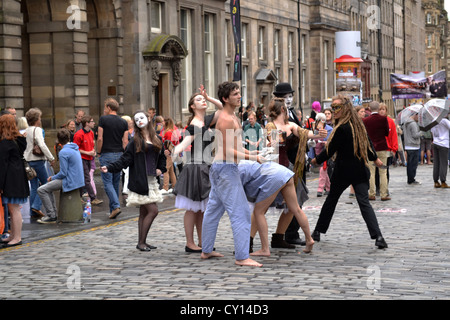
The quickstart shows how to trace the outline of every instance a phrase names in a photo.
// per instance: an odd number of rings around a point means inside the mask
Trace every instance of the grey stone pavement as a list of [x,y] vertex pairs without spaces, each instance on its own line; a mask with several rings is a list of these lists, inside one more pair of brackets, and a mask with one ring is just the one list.
[[[339,202],[329,230],[315,245],[312,254],[301,253],[301,246],[294,249],[272,249],[270,257],[258,257],[254,259],[264,264],[261,268],[235,266],[234,262],[232,234],[228,216],[224,215],[219,228],[215,245],[217,251],[224,254],[223,258],[201,260],[199,254],[184,253],[185,241],[183,222],[183,212],[173,207],[174,195],[169,195],[159,207],[160,212],[150,231],[148,242],[158,247],[150,252],[137,251],[137,208],[126,208],[116,220],[107,219],[107,204],[93,208],[93,220],[90,224],[74,223],[43,225],[24,219],[23,234],[24,246],[0,250],[0,299],[57,300],[152,299],[187,301],[192,300],[321,300],[429,300],[450,298],[450,215],[448,202],[450,189],[434,189],[431,164],[418,167],[417,178],[423,184],[409,187],[406,183],[406,167],[390,167],[390,185],[391,201],[381,202],[379,198],[372,203],[389,248],[382,250],[376,248],[363,221],[356,201],[349,198],[347,189]],[[324,199],[316,197],[318,173],[310,173],[307,180],[310,198],[304,208],[313,231]],[[277,210],[269,210],[267,217],[270,233],[274,232],[279,215]],[[100,177],[96,177],[99,194],[102,195],[102,183]],[[259,248],[259,237],[255,241],[255,249]],[[104,192],[101,198],[107,202]]]

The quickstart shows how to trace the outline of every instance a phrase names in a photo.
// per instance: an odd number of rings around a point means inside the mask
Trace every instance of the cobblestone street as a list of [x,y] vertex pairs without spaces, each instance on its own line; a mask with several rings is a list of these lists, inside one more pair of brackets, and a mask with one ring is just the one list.
[[[217,251],[224,254],[223,258],[202,260],[198,254],[184,252],[185,240],[183,222],[183,212],[172,207],[173,195],[167,196],[167,200],[160,207],[161,211],[150,231],[148,242],[158,248],[149,252],[141,252],[135,249],[137,241],[137,209],[126,208],[118,221],[105,219],[106,211],[94,211],[94,221],[89,225],[70,224],[59,227],[24,223],[24,246],[0,250],[0,282],[2,286],[0,299],[142,299],[211,300],[228,299],[251,300],[350,299],[356,300],[389,299],[448,299],[450,283],[450,240],[448,236],[450,225],[448,201],[450,190],[433,188],[432,166],[423,165],[418,168],[417,180],[423,183],[418,186],[407,186],[405,167],[390,168],[390,185],[391,201],[382,202],[378,199],[371,202],[377,214],[381,229],[390,248],[378,250],[370,238],[356,202],[348,197],[348,190],[342,196],[328,232],[315,245],[312,254],[301,253],[301,246],[294,249],[272,249],[270,257],[256,257],[257,261],[263,263],[262,268],[239,267],[234,264],[233,243],[228,216],[225,214],[220,224],[215,246]],[[309,199],[304,208],[313,231],[324,198],[316,198],[318,175],[313,173],[308,175]],[[267,214],[270,234],[274,232],[279,215],[279,211],[271,210]],[[255,248],[259,248],[259,237],[255,241]]]

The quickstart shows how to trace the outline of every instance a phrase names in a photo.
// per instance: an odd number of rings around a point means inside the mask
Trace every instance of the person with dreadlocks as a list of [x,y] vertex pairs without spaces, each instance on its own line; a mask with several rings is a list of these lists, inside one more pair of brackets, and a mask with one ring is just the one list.
[[326,148],[317,156],[311,161],[314,166],[322,163],[330,158],[336,153],[335,167],[334,172],[331,178],[331,185],[330,192],[323,205],[315,228],[312,236],[315,241],[320,242],[320,233],[325,233],[328,229],[338,201],[343,192],[351,184],[355,191],[355,195],[363,217],[369,231],[371,239],[376,239],[375,244],[379,249],[388,248],[387,244],[381,233],[375,213],[369,201],[368,193],[370,172],[367,166],[369,161],[373,161],[379,167],[383,165],[382,161],[378,158],[374,148],[368,136],[364,125],[357,113],[348,97],[341,95],[333,96],[331,107],[334,113],[335,126],[328,140]]

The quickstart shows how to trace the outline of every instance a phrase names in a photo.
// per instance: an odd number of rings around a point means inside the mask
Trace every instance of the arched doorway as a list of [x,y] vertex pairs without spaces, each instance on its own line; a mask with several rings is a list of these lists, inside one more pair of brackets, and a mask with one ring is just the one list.
[[174,35],[159,35],[151,40],[143,52],[143,56],[147,73],[147,99],[149,107],[154,107],[160,115],[177,119],[181,119],[181,98],[179,92],[179,86],[181,78],[181,60],[187,56],[188,52],[182,40]]

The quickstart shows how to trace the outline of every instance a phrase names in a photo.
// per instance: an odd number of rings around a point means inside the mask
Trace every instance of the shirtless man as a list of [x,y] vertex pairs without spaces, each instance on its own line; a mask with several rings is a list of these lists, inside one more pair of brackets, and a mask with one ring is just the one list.
[[249,250],[251,219],[251,211],[247,203],[247,198],[240,177],[238,166],[239,161],[243,159],[261,162],[261,158],[255,154],[250,154],[242,145],[242,130],[239,120],[235,115],[235,110],[241,103],[240,87],[234,82],[225,82],[219,85],[218,97],[223,105],[223,110],[217,111],[219,112],[216,124],[216,139],[218,143],[216,155],[210,170],[211,189],[207,208],[204,214],[202,229],[202,259],[208,259],[214,257],[223,257],[223,255],[213,250],[219,222],[226,210],[231,221],[235,250],[235,265],[261,267],[261,264],[249,258]]

